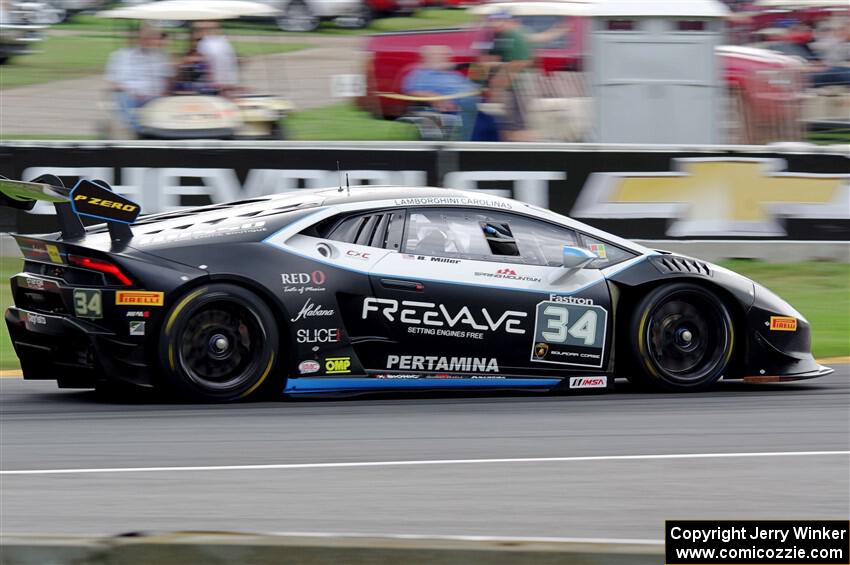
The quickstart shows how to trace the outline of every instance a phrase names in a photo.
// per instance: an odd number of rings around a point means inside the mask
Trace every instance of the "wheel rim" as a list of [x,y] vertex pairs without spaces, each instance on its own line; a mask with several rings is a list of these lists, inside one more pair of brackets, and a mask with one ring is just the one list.
[[720,306],[713,300],[696,292],[684,292],[669,297],[653,309],[648,320],[646,335],[647,352],[653,364],[664,377],[677,382],[696,384],[711,374],[722,360],[729,347],[729,337],[726,317]]
[[43,12],[45,16],[45,23],[49,25],[61,23],[66,20],[66,10],[60,5],[54,4],[50,4],[48,8]]
[[231,302],[219,302],[205,306],[191,317],[182,332],[179,344],[179,357],[181,365],[187,376],[193,383],[207,390],[221,392],[238,389],[251,381],[254,377],[265,340],[265,333],[257,315],[245,306]]
[[303,5],[299,3],[293,5],[288,8],[286,14],[283,19],[283,26],[286,30],[297,31],[311,31],[314,26],[314,18],[307,8]]

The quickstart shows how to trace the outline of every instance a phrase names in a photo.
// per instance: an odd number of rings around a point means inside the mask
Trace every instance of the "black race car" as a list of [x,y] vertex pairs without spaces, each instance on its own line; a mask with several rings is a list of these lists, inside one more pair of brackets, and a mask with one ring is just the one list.
[[[139,217],[139,207],[97,181],[80,181],[71,191],[52,175],[29,183],[0,180],[2,204],[30,208],[37,199],[55,203],[62,232],[41,236],[15,236],[25,259],[24,271],[11,279],[15,304],[4,315],[26,379],[52,379],[67,388],[129,386],[161,388],[191,399],[230,401],[275,393],[294,395],[345,394],[391,390],[477,389],[530,389],[573,392],[610,389],[616,376],[668,391],[705,390],[722,378],[771,383],[830,374],[810,354],[810,326],[802,315],[766,288],[715,264],[641,246],[541,208],[483,193],[436,188],[362,187],[309,190]],[[79,215],[101,218],[105,223],[84,228]]]

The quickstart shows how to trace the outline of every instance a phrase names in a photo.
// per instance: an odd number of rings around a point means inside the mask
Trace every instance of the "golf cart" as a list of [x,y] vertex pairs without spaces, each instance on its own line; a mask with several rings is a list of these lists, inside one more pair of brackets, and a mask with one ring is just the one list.
[[[121,118],[113,101],[107,102],[107,120],[99,127],[102,137],[110,139],[126,138],[186,140],[201,139],[285,139],[283,120],[295,108],[289,101],[274,95],[249,93],[240,86],[225,93],[212,90],[182,92],[178,91],[152,100],[134,111],[139,126],[132,130]],[[278,13],[275,9],[259,3],[240,0],[221,0],[206,2],[199,0],[164,0],[102,11],[97,16],[114,19],[146,21],[165,27],[179,27],[187,23],[229,20],[245,17],[273,17]]]

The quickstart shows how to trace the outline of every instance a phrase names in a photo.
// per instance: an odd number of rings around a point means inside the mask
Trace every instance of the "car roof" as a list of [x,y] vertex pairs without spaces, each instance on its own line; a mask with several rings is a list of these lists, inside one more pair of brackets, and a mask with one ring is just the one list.
[[[501,197],[479,190],[463,190],[435,187],[385,186],[352,186],[340,188],[300,189],[282,193],[198,208],[191,208],[142,217],[132,230],[139,235],[149,235],[167,230],[182,229],[236,219],[245,222],[256,222],[299,210],[312,209],[316,211],[307,222],[316,222],[339,213],[366,211],[374,208],[447,207],[469,207],[514,212],[542,219],[598,237],[639,253],[649,251],[642,246],[544,208],[516,200]],[[300,219],[295,221],[283,230],[292,231],[292,236],[305,227]]]
[[427,186],[423,187],[371,185],[349,187],[312,190],[312,194],[324,197],[323,206],[331,206],[359,202],[381,202],[390,200],[419,199],[448,199],[453,198],[486,201],[492,201],[496,203],[509,203],[514,201],[478,191],[469,191],[447,188]]

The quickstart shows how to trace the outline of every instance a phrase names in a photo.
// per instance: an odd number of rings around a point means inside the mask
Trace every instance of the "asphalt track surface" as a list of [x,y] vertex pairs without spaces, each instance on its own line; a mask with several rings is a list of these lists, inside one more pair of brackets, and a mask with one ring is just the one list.
[[725,384],[710,393],[685,395],[639,394],[623,382],[613,394],[586,396],[376,396],[351,400],[305,400],[222,406],[106,402],[91,392],[59,391],[53,383],[0,378],[0,533],[69,533],[109,535],[135,531],[202,530],[535,537],[662,539],[665,518],[847,518],[850,514],[850,367],[840,364],[833,375],[813,381],[775,385]]

